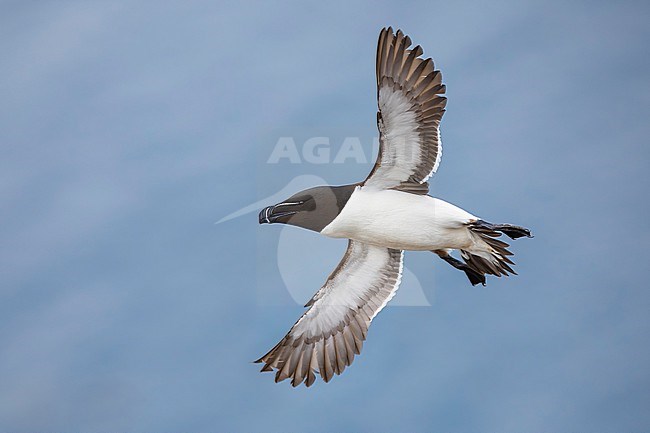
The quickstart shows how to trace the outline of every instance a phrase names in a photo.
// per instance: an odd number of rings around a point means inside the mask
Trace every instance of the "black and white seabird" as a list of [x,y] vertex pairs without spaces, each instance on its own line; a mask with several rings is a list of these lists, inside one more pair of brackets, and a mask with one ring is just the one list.
[[[259,215],[259,222],[289,224],[318,232],[329,237],[350,239],[344,257],[325,283],[306,305],[308,309],[280,342],[256,362],[264,364],[262,371],[276,371],[275,382],[290,378],[293,387],[303,383],[310,387],[315,381],[317,372],[326,383],[336,374],[341,374],[360,352],[372,320],[394,295],[400,283],[405,250],[432,251],[454,267],[465,272],[472,285],[485,284],[485,275],[499,276],[514,274],[507,243],[496,238],[504,234],[512,239],[531,236],[529,229],[509,224],[492,224],[448,202],[429,196],[428,180],[438,167],[442,153],[439,125],[446,106],[445,88],[431,58],[423,59],[421,46],[411,47],[411,39],[398,30],[395,34],[390,26],[380,32],[377,50],[376,67],[378,106],[377,120],[380,137],[379,155],[372,171],[363,182],[344,186],[321,186],[301,191],[283,202],[263,209]],[[462,261],[451,256],[452,250],[459,250]]]

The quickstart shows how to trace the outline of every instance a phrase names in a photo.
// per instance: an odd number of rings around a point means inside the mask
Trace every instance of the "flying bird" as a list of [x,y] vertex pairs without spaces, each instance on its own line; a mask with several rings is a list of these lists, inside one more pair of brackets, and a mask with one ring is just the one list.
[[[344,370],[360,352],[372,320],[393,297],[400,283],[405,251],[431,251],[455,268],[464,272],[472,285],[485,284],[487,274],[498,277],[514,274],[507,243],[497,238],[503,234],[512,239],[531,236],[529,229],[509,224],[492,224],[446,201],[429,196],[428,179],[436,172],[443,154],[439,127],[446,106],[445,90],[440,71],[436,70],[431,58],[422,59],[423,49],[419,46],[411,47],[411,40],[399,29],[395,34],[390,26],[380,32],[377,49],[376,70],[378,106],[377,121],[380,137],[380,149],[375,166],[363,182],[340,186],[320,186],[302,191],[275,205],[264,208],[259,215],[259,224],[282,223],[315,231],[329,237],[349,239],[347,249],[341,261],[322,286],[306,305],[307,309],[282,340],[256,362],[263,363],[262,371],[275,371],[275,382],[290,379],[294,387],[303,383],[309,387],[315,382],[317,373],[326,383]],[[460,252],[460,260],[452,256],[454,249]]]

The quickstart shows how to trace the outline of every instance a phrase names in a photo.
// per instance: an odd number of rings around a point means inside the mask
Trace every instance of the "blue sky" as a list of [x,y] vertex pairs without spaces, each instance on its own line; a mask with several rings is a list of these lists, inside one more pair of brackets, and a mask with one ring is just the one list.
[[[650,430],[650,294],[648,290],[648,177],[650,124],[650,8],[645,2],[417,2],[241,4],[216,2],[4,1],[0,8],[0,430],[13,432],[346,431],[644,432]],[[333,155],[347,136],[358,137],[369,153],[375,126],[374,54],[378,31],[386,25],[402,28],[441,67],[450,98],[442,129],[445,153],[431,192],[491,221],[523,224],[537,236],[513,245],[519,277],[489,280],[486,288],[469,286],[464,276],[428,253],[407,253],[406,260],[431,306],[386,308],[374,321],[363,353],[342,376],[305,390],[276,383],[251,363],[279,340],[303,310],[285,286],[278,266],[284,232],[279,226],[258,226],[256,213],[214,225],[223,216],[273,194],[301,175],[317,176],[335,185],[364,179],[373,162],[334,164],[265,164],[280,136],[294,136],[299,147],[309,137],[329,137]],[[303,260],[305,294],[317,290],[341,256],[346,244],[304,232],[289,239],[299,239],[296,260]]]

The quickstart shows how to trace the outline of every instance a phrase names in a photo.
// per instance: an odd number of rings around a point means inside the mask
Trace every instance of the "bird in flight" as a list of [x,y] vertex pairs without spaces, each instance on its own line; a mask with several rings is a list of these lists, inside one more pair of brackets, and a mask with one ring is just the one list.
[[[377,49],[376,68],[378,106],[377,121],[380,137],[380,148],[375,166],[363,182],[341,186],[321,186],[299,192],[282,202],[265,208],[259,214],[259,224],[282,223],[315,231],[329,237],[349,239],[347,249],[340,263],[306,305],[307,309],[282,340],[256,362],[263,364],[262,371],[275,371],[275,382],[290,379],[294,387],[303,383],[309,387],[315,382],[317,373],[326,382],[342,372],[360,352],[371,322],[394,295],[400,283],[403,266],[404,251],[431,251],[455,268],[464,272],[472,285],[485,284],[487,274],[498,277],[514,274],[507,243],[498,238],[503,234],[512,239],[531,236],[529,229],[509,224],[492,224],[448,202],[429,196],[428,180],[436,171],[441,160],[442,146],[439,127],[446,106],[445,90],[440,71],[436,70],[431,58],[422,59],[423,49],[419,46],[411,47],[411,40],[399,29],[395,34],[390,26],[380,32]],[[450,255],[458,249],[462,261]]]

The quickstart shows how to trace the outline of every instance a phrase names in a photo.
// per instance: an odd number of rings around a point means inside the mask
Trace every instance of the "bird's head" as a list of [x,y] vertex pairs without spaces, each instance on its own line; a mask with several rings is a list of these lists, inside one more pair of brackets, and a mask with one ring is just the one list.
[[259,224],[283,223],[296,226],[319,232],[338,216],[357,185],[346,185],[344,186],[321,186],[308,189],[295,194],[286,200],[275,205],[264,208],[259,215]]

